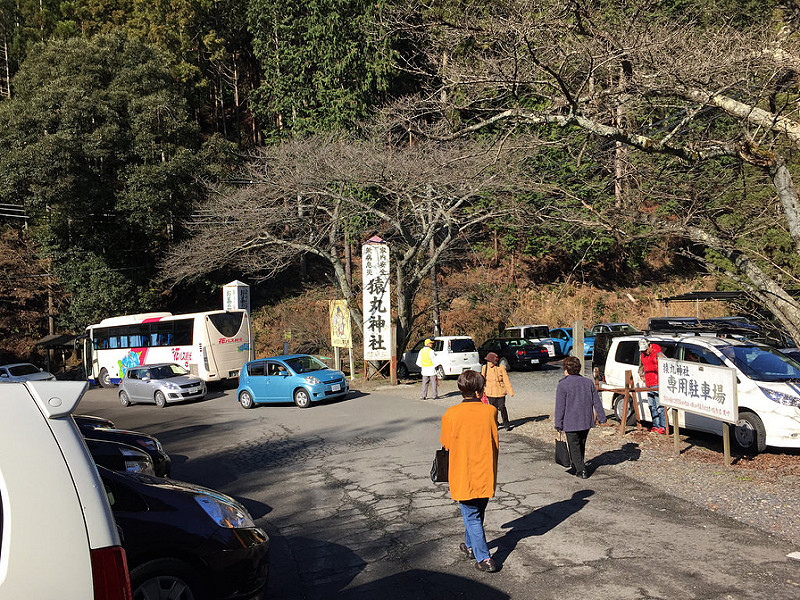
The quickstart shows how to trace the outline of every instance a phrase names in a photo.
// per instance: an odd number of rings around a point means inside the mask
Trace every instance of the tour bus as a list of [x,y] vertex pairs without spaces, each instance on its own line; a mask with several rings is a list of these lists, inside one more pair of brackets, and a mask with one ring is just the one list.
[[216,311],[177,315],[166,312],[121,316],[104,319],[100,323],[87,327],[84,345],[84,364],[89,381],[107,387],[120,383],[128,368],[140,365],[170,362],[178,364],[207,382],[238,378],[240,367],[254,358],[249,315],[244,310]]

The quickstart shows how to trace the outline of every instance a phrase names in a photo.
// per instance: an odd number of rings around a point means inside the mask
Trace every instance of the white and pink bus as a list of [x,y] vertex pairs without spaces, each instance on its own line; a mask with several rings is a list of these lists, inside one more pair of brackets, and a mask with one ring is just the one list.
[[108,318],[87,328],[84,344],[84,364],[89,382],[107,387],[120,383],[128,368],[139,365],[167,362],[177,363],[207,382],[237,378],[241,367],[254,357],[249,316],[245,310],[217,311],[175,315],[167,312],[131,315]]

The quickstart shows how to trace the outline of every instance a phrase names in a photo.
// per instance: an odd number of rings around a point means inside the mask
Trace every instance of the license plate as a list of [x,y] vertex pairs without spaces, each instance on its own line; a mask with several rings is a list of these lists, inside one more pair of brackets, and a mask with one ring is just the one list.
[[531,359],[531,363],[534,364],[538,364],[539,362],[539,360],[537,359]]
[[331,391],[340,391],[341,389],[341,385],[339,384],[333,384],[331,387]]

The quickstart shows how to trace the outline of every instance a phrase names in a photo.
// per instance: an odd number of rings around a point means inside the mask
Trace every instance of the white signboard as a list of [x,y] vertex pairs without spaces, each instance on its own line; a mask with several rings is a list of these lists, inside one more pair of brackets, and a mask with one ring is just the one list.
[[703,364],[696,362],[659,358],[659,398],[662,405],[709,417],[718,420],[735,424],[738,420],[738,411],[736,377],[734,369]]
[[229,311],[241,309],[246,310],[249,316],[251,314],[250,305],[250,286],[240,281],[236,280],[223,286],[223,310]]
[[363,317],[364,347],[364,357],[365,361],[391,360],[390,342],[391,338],[391,321],[389,276],[390,260],[389,246],[384,243],[375,243],[374,238],[362,246]]

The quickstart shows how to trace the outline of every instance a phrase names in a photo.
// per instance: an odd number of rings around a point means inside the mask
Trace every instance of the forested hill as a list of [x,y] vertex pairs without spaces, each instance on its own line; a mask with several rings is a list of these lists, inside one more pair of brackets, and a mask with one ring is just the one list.
[[263,299],[318,281],[332,281],[336,295],[358,302],[360,276],[349,271],[361,242],[376,234],[391,243],[399,344],[403,346],[416,327],[434,319],[428,283],[485,261],[528,269],[524,278],[540,285],[576,279],[610,289],[694,273],[711,273],[718,287],[744,290],[800,339],[800,308],[785,290],[799,286],[800,226],[796,184],[800,123],[797,102],[800,91],[800,2],[789,0],[515,0],[497,3],[336,0],[306,3],[277,0],[124,0],[0,0],[0,259],[5,267],[0,290],[0,342],[15,351],[48,331],[48,313],[58,331],[76,331],[104,316],[155,309],[185,310],[217,305],[218,286],[234,278],[249,280]]

